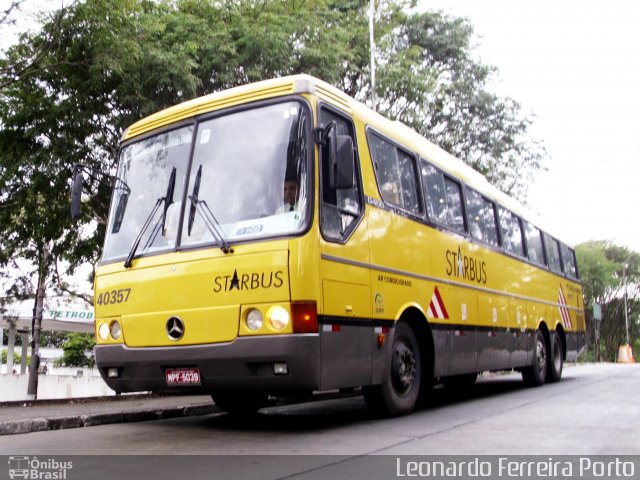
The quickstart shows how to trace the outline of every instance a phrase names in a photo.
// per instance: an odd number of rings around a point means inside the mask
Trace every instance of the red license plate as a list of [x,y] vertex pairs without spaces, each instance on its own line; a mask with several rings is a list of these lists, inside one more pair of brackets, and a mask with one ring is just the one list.
[[179,385],[179,386],[188,385],[201,385],[201,380],[200,373],[198,368],[171,368],[165,370],[166,382],[168,386]]

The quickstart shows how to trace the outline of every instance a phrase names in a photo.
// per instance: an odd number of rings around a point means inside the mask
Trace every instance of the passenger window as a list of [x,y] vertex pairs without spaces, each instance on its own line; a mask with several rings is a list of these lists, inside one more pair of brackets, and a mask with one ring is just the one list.
[[578,278],[578,274],[576,264],[574,251],[571,248],[564,244],[560,244],[561,256],[564,273],[573,278]]
[[[329,163],[326,157],[326,149],[322,149],[323,156],[321,164],[322,174],[321,232],[327,240],[342,241],[349,236],[357,224],[357,219],[362,215],[362,199],[360,193],[359,166],[357,150],[355,156],[356,167],[355,172],[355,179],[353,187],[346,189],[329,189]],[[340,135],[347,135],[352,137],[355,146],[356,145],[354,128],[352,122],[346,118],[326,108],[320,108],[320,122],[322,126],[334,121],[336,122],[336,133]]]
[[489,244],[497,246],[499,244],[495,212],[495,208],[493,202],[484,197],[473,189],[467,188],[466,202],[470,234],[473,238]]
[[558,273],[562,273],[562,270],[560,258],[559,245],[558,241],[554,239],[549,235],[545,233],[544,236],[545,249],[547,256],[548,264],[551,270]]
[[451,228],[459,232],[464,232],[464,222],[462,204],[462,199],[460,186],[457,182],[447,177],[439,170],[425,161],[421,161],[421,172],[423,181],[424,195],[427,208],[428,217],[435,223]]
[[411,155],[373,133],[369,133],[368,138],[379,188],[382,197],[386,202],[416,214],[421,214],[418,190],[415,160]]
[[526,221],[526,231],[527,249],[529,260],[540,265],[545,265],[545,261],[541,231],[536,227]]
[[463,207],[462,200],[461,185],[456,181],[445,176],[445,184],[447,196],[447,215],[449,219],[449,225],[455,230],[459,232],[465,232]]
[[425,202],[427,207],[427,213],[430,219],[436,223],[447,224],[447,205],[446,192],[443,174],[434,167],[423,161],[421,163],[421,170],[423,182]]
[[518,217],[508,210],[502,207],[499,207],[500,226],[504,248],[509,252],[520,256],[524,256],[524,247],[523,242],[522,229],[519,216]]

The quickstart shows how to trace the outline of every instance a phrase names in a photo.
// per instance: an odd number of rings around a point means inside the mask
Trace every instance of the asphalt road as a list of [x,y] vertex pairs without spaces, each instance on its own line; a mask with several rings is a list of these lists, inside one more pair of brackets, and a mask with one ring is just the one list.
[[[154,467],[168,473],[179,464],[181,478],[361,478],[363,461],[370,478],[398,478],[397,456],[426,455],[538,455],[557,457],[564,455],[640,455],[640,365],[566,365],[562,382],[526,389],[519,374],[485,376],[466,392],[458,393],[443,389],[435,389],[429,407],[403,418],[375,419],[366,409],[361,396],[264,409],[254,416],[238,419],[223,413],[193,417],[22,434],[0,439],[8,442],[0,450],[11,455],[105,455],[225,455],[205,462],[201,457],[118,457],[108,463],[134,475],[142,475]],[[367,455],[386,455],[372,463],[362,458]],[[105,457],[91,457],[101,466]]]

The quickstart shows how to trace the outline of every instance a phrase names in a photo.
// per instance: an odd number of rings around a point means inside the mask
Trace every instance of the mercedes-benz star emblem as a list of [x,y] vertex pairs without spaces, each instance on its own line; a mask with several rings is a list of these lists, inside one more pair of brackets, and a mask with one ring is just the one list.
[[185,327],[183,321],[178,317],[173,316],[169,318],[166,324],[166,330],[169,338],[175,341],[179,340],[184,336]]

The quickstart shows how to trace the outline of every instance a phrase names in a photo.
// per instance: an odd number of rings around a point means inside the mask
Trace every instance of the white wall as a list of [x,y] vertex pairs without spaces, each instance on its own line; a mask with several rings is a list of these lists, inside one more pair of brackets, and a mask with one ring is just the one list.
[[[41,375],[38,376],[38,399],[56,399],[90,397],[115,395],[115,392],[108,387],[104,382],[101,377],[89,374],[83,374],[83,376],[59,375]],[[12,401],[27,400],[28,375],[0,375],[0,402],[5,401]]]

